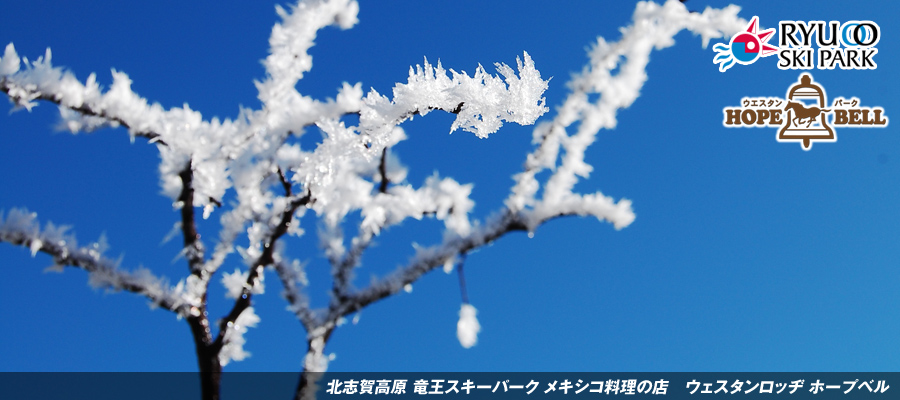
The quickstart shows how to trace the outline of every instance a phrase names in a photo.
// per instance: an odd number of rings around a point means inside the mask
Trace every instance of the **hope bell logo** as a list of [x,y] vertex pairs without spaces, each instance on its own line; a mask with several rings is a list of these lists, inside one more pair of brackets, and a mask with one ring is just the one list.
[[788,89],[785,98],[772,97],[742,98],[740,107],[724,107],[723,112],[723,126],[728,127],[778,127],[777,142],[799,142],[804,150],[810,150],[814,142],[837,142],[836,127],[850,126],[855,127],[876,127],[883,128],[888,126],[888,119],[882,107],[862,107],[859,98],[853,97],[846,99],[838,96],[829,106],[827,94],[823,86],[813,81],[812,75],[804,72],[795,83]]
[[825,90],[820,86],[812,82],[811,74],[802,74],[799,83],[792,86],[787,95],[787,104],[784,109],[786,113],[785,122],[779,132],[777,139],[780,142],[800,141],[804,149],[809,151],[812,141],[833,142],[837,140],[834,130],[828,124],[826,120],[826,114],[832,110],[824,109],[827,101]]
[[766,57],[775,54],[779,49],[766,43],[775,34],[775,29],[771,28],[758,33],[758,17],[754,16],[745,31],[737,34],[732,37],[729,46],[722,43],[714,45],[713,49],[717,52],[713,62],[719,65],[720,72],[724,72],[736,63],[747,65],[752,63],[761,57]]

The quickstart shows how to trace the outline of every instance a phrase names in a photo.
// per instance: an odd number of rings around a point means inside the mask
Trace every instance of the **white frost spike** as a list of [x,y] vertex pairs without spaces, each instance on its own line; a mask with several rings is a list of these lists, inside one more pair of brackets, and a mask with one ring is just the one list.
[[459,314],[460,318],[457,325],[457,336],[460,343],[464,348],[472,348],[477,342],[477,336],[481,329],[480,325],[476,317],[477,309],[470,304],[464,303],[461,307]]
[[111,122],[103,118],[92,116],[88,116],[59,105],[59,110],[61,119],[55,128],[60,131],[66,130],[74,134],[80,132],[92,132],[100,128],[108,126],[118,126],[119,123]]
[[499,129],[505,121],[526,125],[531,124],[548,110],[542,93],[548,88],[548,81],[542,80],[530,56],[524,52],[524,60],[517,57],[518,76],[512,68],[502,63],[494,64],[500,76],[489,75],[480,64],[472,76],[452,70],[446,71],[439,62],[433,67],[426,59],[423,66],[418,65],[410,70],[408,84],[397,84],[393,90],[394,100],[390,101],[373,90],[365,99],[366,106],[361,110],[361,127],[374,126],[386,116],[393,116],[393,120],[400,122],[411,109],[424,116],[431,109],[440,109],[458,114],[451,128],[451,133],[459,128],[474,133],[482,139]]
[[30,246],[31,256],[35,257],[38,251],[42,248],[43,244],[43,242],[39,239],[33,239]]
[[222,285],[227,289],[226,297],[234,299],[238,298],[242,292],[249,273],[242,273],[240,270],[236,269],[233,273],[224,273],[222,280]]
[[[236,299],[241,296],[244,288],[247,287],[247,280],[249,276],[249,271],[244,271],[242,272],[236,268],[233,273],[225,273],[222,278],[222,285],[227,289],[226,297],[229,298]],[[251,290],[252,294],[260,294],[264,293],[264,286],[261,275],[257,277]]]
[[448,258],[444,263],[443,267],[443,271],[448,274],[449,274],[453,271],[455,263],[455,259],[453,258]]
[[182,225],[181,221],[177,221],[173,226],[171,230],[167,233],[160,243],[160,247],[161,246],[167,243],[180,234]]
[[17,54],[14,47],[13,43],[10,43],[6,46],[4,54],[2,58],[0,58],[0,76],[5,75],[10,75],[15,73],[19,70],[20,66],[20,59]]
[[255,313],[253,307],[247,307],[238,317],[234,323],[229,325],[225,334],[224,340],[224,344],[219,354],[219,360],[222,366],[227,365],[231,360],[240,361],[252,355],[243,349],[245,341],[243,336],[249,327],[254,327],[261,320]]

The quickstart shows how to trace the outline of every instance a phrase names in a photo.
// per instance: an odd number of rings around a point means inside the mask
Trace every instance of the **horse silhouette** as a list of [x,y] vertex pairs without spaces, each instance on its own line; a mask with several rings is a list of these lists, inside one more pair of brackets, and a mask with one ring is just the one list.
[[829,112],[832,110],[826,109],[821,109],[817,107],[805,107],[802,103],[789,101],[784,110],[793,110],[794,114],[792,121],[796,128],[806,120],[806,128],[809,128],[821,112]]

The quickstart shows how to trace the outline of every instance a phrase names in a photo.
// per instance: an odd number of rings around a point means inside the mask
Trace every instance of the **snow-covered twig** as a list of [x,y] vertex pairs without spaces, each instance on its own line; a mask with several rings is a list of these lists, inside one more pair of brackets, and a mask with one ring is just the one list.
[[78,246],[75,235],[68,233],[70,227],[53,225],[49,221],[42,230],[37,220],[37,214],[23,209],[11,209],[5,214],[0,210],[0,241],[28,248],[33,256],[40,252],[50,255],[53,259],[54,265],[50,268],[59,269],[66,266],[78,268],[88,272],[91,286],[117,291],[122,290],[142,295],[148,298],[153,306],[169,310],[181,315],[188,315],[190,305],[178,291],[170,286],[166,280],[155,276],[149,269],[141,268],[131,272],[119,268],[120,260],[112,260],[103,255],[107,246],[105,237],[87,246]]

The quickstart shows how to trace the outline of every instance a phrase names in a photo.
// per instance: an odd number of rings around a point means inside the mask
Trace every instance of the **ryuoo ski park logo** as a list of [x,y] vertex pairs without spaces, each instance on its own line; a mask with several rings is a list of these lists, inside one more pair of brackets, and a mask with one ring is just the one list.
[[730,43],[726,45],[722,43],[716,44],[713,48],[717,54],[714,59],[714,63],[719,64],[719,71],[724,72],[730,68],[736,63],[744,65],[751,64],[761,57],[771,56],[777,52],[779,48],[769,45],[767,42],[771,39],[775,32],[775,28],[771,28],[758,33],[758,17],[754,16],[745,31],[738,33],[732,37]]

